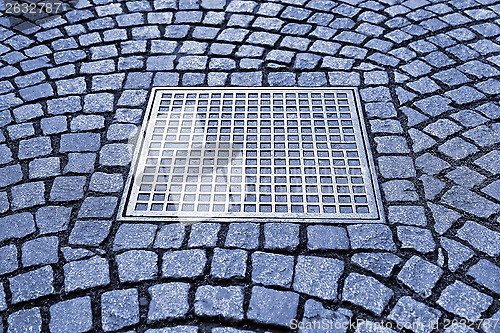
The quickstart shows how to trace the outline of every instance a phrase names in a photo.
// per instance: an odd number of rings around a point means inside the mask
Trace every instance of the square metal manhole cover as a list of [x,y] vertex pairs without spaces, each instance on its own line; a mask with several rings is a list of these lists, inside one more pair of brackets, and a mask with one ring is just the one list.
[[135,153],[132,172],[127,182],[118,219],[168,221],[177,220],[189,222],[213,220],[230,222],[255,220],[264,221],[278,220],[340,222],[383,222],[380,197],[356,88],[155,88],[152,92]]

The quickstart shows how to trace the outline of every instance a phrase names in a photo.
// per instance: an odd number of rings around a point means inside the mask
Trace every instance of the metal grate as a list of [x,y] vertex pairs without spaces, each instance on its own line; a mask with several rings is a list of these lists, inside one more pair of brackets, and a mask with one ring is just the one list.
[[357,91],[351,88],[308,89],[274,88],[173,89],[155,88],[152,93],[139,144],[134,161],[134,172],[128,181],[120,214],[121,219],[186,220],[197,221],[214,219],[227,221],[257,219],[274,220],[279,219],[372,222],[380,221],[382,216],[377,185],[373,175],[372,157],[367,149],[366,135],[359,108]]

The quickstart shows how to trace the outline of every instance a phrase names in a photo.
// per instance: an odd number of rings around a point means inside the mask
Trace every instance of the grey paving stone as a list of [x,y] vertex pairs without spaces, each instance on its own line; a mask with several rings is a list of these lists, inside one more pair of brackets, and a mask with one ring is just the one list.
[[376,117],[381,118],[391,118],[396,116],[397,115],[397,111],[394,107],[393,103],[387,102],[376,102],[372,103],[366,103],[365,105],[365,109],[367,113],[369,118],[372,118]]
[[471,110],[461,110],[456,113],[455,113],[450,116],[457,121],[462,125],[466,127],[475,127],[484,123],[488,121],[488,119],[482,116],[478,113]]
[[413,166],[413,162],[412,158],[404,156],[382,156],[378,158],[380,174],[385,178],[391,179],[398,178],[410,178],[416,176],[415,170]]
[[44,194],[45,192],[45,187],[43,182],[32,182],[15,186],[11,189],[12,199],[11,206],[13,210],[17,210],[31,207],[44,204],[45,202]]
[[467,86],[463,86],[461,87],[451,91],[445,92],[445,95],[449,97],[455,102],[458,104],[465,104],[475,102],[482,99],[486,97],[486,96],[475,89],[471,87]]
[[52,285],[53,281],[53,269],[49,266],[45,266],[36,270],[21,274],[19,274],[9,279],[11,294],[12,292],[12,303],[17,303],[25,301],[28,301],[54,293],[54,289]]
[[389,253],[357,253],[352,256],[351,260],[358,265],[378,275],[385,277],[389,277],[393,270],[393,268],[401,262],[401,259],[397,256],[393,254]]
[[329,226],[317,225],[307,227],[307,238],[308,240],[307,245],[308,249],[313,250],[349,250],[349,239],[346,231],[343,227]]
[[48,83],[43,83],[41,84],[25,88],[19,90],[19,93],[21,97],[24,101],[31,101],[39,99],[48,98],[46,97],[54,96],[54,92],[50,84]]
[[163,256],[162,275],[165,277],[194,277],[202,275],[204,271],[206,262],[207,261],[205,251],[198,249],[193,249],[191,250],[185,250],[166,252]]
[[417,256],[412,256],[405,264],[396,278],[422,297],[427,298],[431,296],[432,290],[437,282],[441,277],[443,273],[442,269],[435,265]]
[[112,112],[113,110],[114,99],[114,95],[110,93],[96,93],[94,94],[89,94],[85,95],[84,100],[84,104],[83,111],[86,113],[97,113]]
[[157,228],[157,226],[153,224],[121,224],[115,236],[113,244],[113,250],[116,251],[123,249],[142,248],[147,248],[152,246]]
[[12,152],[10,148],[6,145],[0,145],[0,164],[7,164],[7,163],[12,161]]
[[441,199],[442,202],[451,206],[457,209],[462,210],[480,217],[486,218],[495,213],[500,211],[500,205],[490,201],[460,186],[454,186],[445,193]]
[[180,248],[183,242],[185,235],[185,226],[180,223],[175,223],[173,224],[169,224],[162,226],[160,230],[157,234],[155,239],[154,246],[156,248]]
[[195,313],[200,316],[221,316],[225,318],[230,318],[239,320],[243,319],[243,288],[235,286],[224,287],[216,286],[204,285],[197,288],[194,305]]
[[325,74],[320,72],[303,72],[305,73],[301,73],[298,79],[298,85],[301,86],[311,87],[318,86],[326,86],[327,84],[327,80]]
[[499,278],[500,274],[500,268],[494,264],[487,260],[481,259],[478,263],[473,266],[468,270],[467,275],[473,277],[476,282],[481,285],[491,290],[496,293],[499,293],[500,289],[500,282]]
[[35,232],[35,225],[32,214],[25,212],[26,213],[21,213],[10,215],[0,218],[0,242],[11,238],[21,238]]
[[8,126],[7,129],[9,137],[12,140],[16,140],[34,135],[35,131],[32,123],[22,123],[24,124],[19,124]]
[[292,292],[282,291],[278,291],[266,288],[255,286],[252,290],[249,308],[247,315],[248,319],[267,324],[275,324],[285,326],[289,325],[290,321],[295,318],[299,299],[299,295]]
[[480,60],[474,60],[466,63],[457,67],[458,70],[464,73],[472,75],[478,78],[486,78],[498,75],[500,74],[500,71],[489,65],[479,61]]
[[252,223],[234,223],[229,225],[229,230],[225,242],[225,246],[230,247],[238,247],[246,249],[253,249],[257,248],[259,241],[258,242],[259,234],[259,225]]
[[135,282],[157,278],[158,268],[158,255],[154,252],[142,250],[131,250],[115,256],[118,267],[118,274],[121,282]]
[[468,138],[474,141],[478,145],[482,147],[493,145],[500,142],[500,125],[494,123],[490,125],[482,125],[468,131],[464,133],[464,137]]
[[392,180],[382,184],[382,188],[385,195],[386,200],[391,201],[418,201],[418,195],[415,189],[414,184],[407,180]]
[[228,73],[222,73],[217,72],[213,73],[209,73],[208,75],[207,82],[209,86],[225,86],[225,85],[227,81]]
[[260,72],[245,72],[237,73],[238,72],[230,74],[231,85],[236,86],[260,86],[262,83],[262,73]]
[[437,301],[438,304],[446,310],[457,315],[465,318],[469,320],[477,320],[481,315],[490,305],[493,299],[491,296],[486,295],[467,285],[460,281],[457,281],[446,287]]
[[84,187],[86,184],[87,178],[83,176],[64,176],[55,178],[50,194],[50,201],[60,202],[64,202],[78,200],[82,199],[84,195]]
[[443,248],[448,254],[448,268],[453,272],[459,268],[462,263],[468,260],[474,256],[474,252],[467,247],[456,241],[445,237],[440,237],[440,243]]
[[80,289],[86,289],[95,287],[108,285],[110,283],[108,259],[96,256],[88,259],[70,262],[64,265],[64,275],[65,279],[64,283],[66,292],[69,292]]
[[94,165],[96,160],[96,153],[68,153],[68,162],[64,169],[64,173],[92,173],[94,169]]
[[82,259],[91,257],[91,256],[95,255],[95,253],[91,251],[85,249],[79,248],[63,247],[62,246],[61,251],[63,254],[65,260],[70,261]]
[[117,74],[96,75],[92,77],[92,91],[113,90],[119,90],[123,86],[123,82],[125,77],[125,73],[115,73]]
[[19,266],[17,259],[17,249],[15,245],[5,245],[7,246],[0,247],[0,273],[1,275],[9,273],[15,271]]
[[15,333],[30,332],[37,333],[41,332],[42,328],[42,319],[39,307],[34,308],[26,309],[15,312],[9,315],[7,322],[9,327],[8,332],[11,333]]
[[330,85],[349,86],[358,86],[360,83],[360,77],[359,73],[351,72],[342,72],[338,71],[340,72],[329,72],[328,74]]
[[393,295],[392,291],[374,278],[355,273],[351,273],[346,279],[344,286],[342,300],[349,302],[362,307],[378,315],[380,315]]
[[475,109],[480,112],[484,115],[491,119],[499,119],[500,117],[500,108],[498,105],[491,103],[486,103]]
[[392,238],[392,233],[388,226],[384,225],[377,224],[371,225],[364,225],[360,224],[358,225],[350,225],[347,227],[352,249],[376,249],[392,251],[396,249]]
[[151,296],[151,300],[148,313],[148,321],[154,321],[169,318],[176,318],[184,316],[187,312],[189,308],[188,299],[188,292],[191,286],[187,283],[174,282],[170,283],[159,284],[148,288],[149,293]]
[[413,249],[421,253],[428,253],[434,251],[436,247],[434,240],[430,231],[426,229],[408,226],[398,226],[397,229],[398,238],[401,243],[401,248],[406,249]]
[[217,278],[224,279],[230,279],[236,277],[245,277],[246,273],[248,255],[246,251],[237,249],[236,250],[232,250],[217,248],[215,248],[213,257],[212,262],[211,271],[211,275]]
[[99,164],[106,166],[124,166],[128,165],[131,161],[132,157],[132,144],[117,143],[112,144],[108,144],[102,147],[100,151],[99,160]]
[[441,181],[434,177],[426,174],[423,174],[419,179],[424,187],[424,190],[425,198],[429,200],[433,200],[446,186],[446,183]]
[[19,143],[19,147],[18,158],[22,160],[47,155],[52,152],[52,148],[51,141],[49,137],[37,137],[31,139],[21,140]]
[[267,249],[294,249],[298,246],[299,242],[299,226],[295,224],[287,223],[268,223],[264,225],[264,247]]
[[70,127],[72,132],[87,131],[104,128],[105,117],[98,115],[79,115],[71,120]]
[[460,138],[456,137],[456,138],[451,139],[446,142],[437,149],[444,154],[454,159],[462,159],[468,156],[477,152],[479,150],[475,146],[467,142]]
[[85,62],[81,63],[80,72],[82,74],[96,74],[111,73],[115,71],[116,67],[116,66],[114,61],[110,59],[106,60],[102,60],[89,62]]
[[485,253],[493,257],[500,254],[500,243],[496,240],[500,240],[500,233],[492,230],[472,221],[466,221],[462,228],[459,229],[456,234],[460,239],[464,240],[474,247],[475,249]]
[[123,178],[122,174],[114,173],[115,174],[110,174],[99,172],[97,172],[92,175],[89,186],[89,190],[104,193],[113,193],[121,191],[123,187]]
[[182,77],[182,85],[187,86],[201,86],[204,84],[206,75],[202,73],[184,73]]
[[99,150],[100,146],[100,135],[97,133],[71,133],[67,134],[62,134],[60,144],[60,152],[78,152],[95,151]]
[[329,258],[306,256],[299,256],[297,262],[295,269],[295,276],[293,285],[293,289],[299,292],[304,293],[324,299],[333,300],[337,298],[337,291],[338,281],[343,271],[344,265],[342,261],[333,258]]
[[117,103],[118,105],[123,106],[139,106],[143,105],[146,101],[147,91],[145,90],[127,90],[123,91]]
[[413,299],[407,295],[400,298],[388,317],[390,319],[398,323],[413,323],[408,327],[414,332],[423,333],[427,333],[431,331],[433,326],[441,316],[441,312]]
[[273,285],[285,287],[290,287],[292,282],[294,260],[292,256],[260,252],[256,252],[252,254],[252,282],[267,285]]
[[7,192],[0,192],[0,213],[5,213],[10,207],[10,201],[9,203]]
[[482,192],[497,200],[500,200],[500,181],[497,180],[482,189],[481,192]]
[[77,112],[82,110],[82,106],[81,104],[80,97],[76,96],[70,96],[68,97],[60,98],[49,100],[47,102],[47,113],[54,115],[58,115],[68,113],[72,113]]
[[0,187],[5,187],[16,183],[22,180],[23,176],[21,168],[19,164],[14,164],[16,165],[5,166],[7,167],[0,168]]
[[[215,223],[200,223],[192,225],[188,243],[188,247],[215,247],[218,238],[218,234],[220,229],[220,225]],[[180,237],[180,242],[182,242],[184,235],[184,229],[182,229],[182,234]]]
[[117,141],[128,140],[136,136],[138,132],[138,129],[136,125],[130,124],[112,124],[108,127],[107,134],[107,139],[111,141]]
[[470,188],[474,186],[483,182],[487,178],[465,166],[461,166],[446,174],[447,178],[454,181],[456,183],[465,187]]
[[57,116],[53,117],[40,119],[40,126],[44,134],[46,135],[62,133],[67,131],[67,121],[65,116]]
[[[292,321],[290,324],[290,328],[295,329],[301,326],[297,332],[304,333],[313,329],[318,328],[318,323],[323,322],[323,330],[326,332],[330,331],[331,332],[345,333],[345,329],[343,328],[348,326],[351,315],[350,311],[340,308],[335,311],[325,308],[322,303],[311,299],[309,299],[305,302],[304,309],[304,315],[300,326],[298,321]],[[337,324],[337,328],[335,328],[335,324]]]
[[427,226],[427,220],[425,214],[424,207],[420,206],[390,206],[388,209],[388,219],[390,223],[395,224],[413,225],[420,226]]
[[36,265],[43,264],[57,263],[59,261],[58,254],[58,248],[59,242],[56,236],[46,237],[39,238],[25,242],[22,246],[22,262],[25,267]]
[[[140,109],[118,109],[116,112],[115,116],[115,120],[119,122],[133,123],[135,124],[139,123],[142,118],[143,111]],[[162,73],[158,73],[157,76],[160,74]],[[163,73],[166,74],[170,74],[168,73]],[[177,76],[178,78],[178,73]]]
[[432,214],[434,218],[434,230],[439,234],[444,234],[453,224],[461,215],[454,211],[443,206],[435,204],[429,202],[428,205],[431,210]]
[[51,332],[66,333],[80,333],[89,331],[92,327],[92,317],[91,300],[87,295],[86,297],[81,297],[60,302],[50,307],[50,320],[49,327]]
[[101,297],[101,315],[102,327],[104,331],[112,331],[120,329],[124,327],[139,323],[139,305],[137,289],[125,289],[123,290],[116,290],[103,293]]
[[87,88],[86,83],[84,77],[78,77],[73,79],[59,80],[55,82],[56,84],[57,90],[57,94],[61,96],[68,95],[81,94],[85,93]]
[[71,207],[53,206],[46,206],[38,209],[36,213],[36,224],[41,234],[53,233],[61,231],[66,230],[69,224],[71,211]]
[[99,246],[106,238],[109,234],[111,226],[111,221],[103,220],[77,220],[74,226],[71,231],[68,241],[69,244],[80,245],[95,246]]
[[431,174],[437,174],[446,168],[450,167],[450,164],[433,155],[429,153],[425,153],[416,159],[415,162],[416,167],[426,173]]
[[375,137],[374,140],[377,145],[376,148],[378,153],[385,154],[383,153],[392,154],[390,153],[400,154],[409,153],[410,151],[408,147],[407,142],[405,138],[401,136],[382,136],[380,137]]
[[306,51],[311,42],[310,40],[306,38],[298,37],[285,36],[281,42],[279,46],[290,49],[302,51]]

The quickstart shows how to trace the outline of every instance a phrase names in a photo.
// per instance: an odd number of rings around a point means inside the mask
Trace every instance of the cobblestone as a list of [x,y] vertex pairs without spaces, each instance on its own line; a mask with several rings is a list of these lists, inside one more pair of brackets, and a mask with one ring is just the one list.
[[81,245],[94,246],[99,246],[109,234],[111,226],[111,221],[95,220],[79,220],[75,222],[75,223],[68,240],[69,244]]
[[79,333],[89,331],[92,327],[92,321],[93,317],[92,313],[90,297],[82,297],[60,302],[50,307],[50,311],[51,319],[49,325],[51,332],[72,333],[72,332]]
[[102,327],[104,331],[111,331],[120,329],[127,326],[133,325],[139,322],[139,310],[138,293],[136,289],[127,289],[123,290],[109,291],[101,295],[102,313]]
[[181,317],[186,314],[189,308],[188,299],[188,292],[190,287],[189,283],[174,282],[170,283],[166,283],[153,286],[148,289],[151,296],[151,300],[148,313],[148,320],[154,321],[169,318],[174,318]]
[[403,267],[397,277],[402,282],[421,296],[427,298],[431,295],[432,289],[435,285],[442,275],[442,271],[439,267],[424,260],[417,256],[414,256],[408,260]]
[[204,285],[199,287],[196,292],[194,307],[195,307],[195,313],[202,316],[221,316],[225,318],[239,319],[239,320],[243,319],[243,291],[241,287],[232,286],[224,287]]
[[293,257],[275,254],[260,252],[255,252],[252,256],[252,280],[254,283],[268,285],[275,285],[285,287],[290,287],[292,282],[293,268]]
[[154,279],[157,275],[158,267],[157,265],[158,257],[156,253],[150,251],[138,250],[131,250],[118,255],[117,255],[116,259],[118,266],[118,273],[121,282],[136,282],[144,280]]
[[299,295],[295,293],[291,292],[278,291],[266,288],[255,286],[252,290],[249,308],[247,316],[251,320],[263,323],[281,325],[285,326],[289,325],[290,321],[295,318],[299,299]]
[[53,271],[51,266],[45,266],[36,270],[14,276],[16,277],[9,278],[10,288],[12,295],[12,303],[16,303],[33,300],[53,293],[54,289],[52,285],[53,281]]
[[68,292],[80,289],[86,289],[106,285],[110,283],[109,276],[109,270],[108,261],[104,258],[96,256],[89,259],[70,262],[64,265],[65,284],[65,290]]
[[356,273],[351,273],[346,279],[343,291],[343,301],[346,301],[362,307],[378,315],[380,315],[388,303],[390,298],[393,296],[393,292],[374,278]]
[[218,278],[225,279],[229,279],[235,277],[245,277],[246,273],[247,263],[247,259],[248,255],[246,251],[242,250],[230,250],[226,249],[216,248],[214,250],[214,255],[212,260],[211,275]]
[[460,281],[457,281],[444,289],[438,301],[436,302],[446,310],[469,320],[476,320],[480,317],[481,313],[487,309],[493,300],[491,296],[486,295],[467,285]]

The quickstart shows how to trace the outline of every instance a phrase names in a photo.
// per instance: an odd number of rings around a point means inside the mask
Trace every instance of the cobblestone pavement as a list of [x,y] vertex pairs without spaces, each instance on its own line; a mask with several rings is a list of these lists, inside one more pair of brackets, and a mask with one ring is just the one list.
[[[348,332],[431,332],[436,321],[447,333],[500,332],[500,276],[500,105],[500,4],[493,0],[408,0],[400,3],[389,0],[282,0],[278,1],[174,0],[131,1],[81,0],[75,9],[39,25],[16,30],[1,16],[0,23],[0,168],[0,332],[101,332],[194,333],[289,332],[290,323],[329,320],[333,323],[362,320],[366,323],[391,323],[392,327],[348,326]],[[387,217],[387,224],[317,225],[281,223],[180,224],[118,223],[115,218],[121,191],[129,170],[132,145],[128,141],[137,133],[151,86],[352,86],[360,88]],[[400,328],[395,324],[421,321],[424,326]],[[303,332],[346,332],[338,325],[330,330],[299,330]],[[452,320],[467,321],[470,327],[449,325]]]

